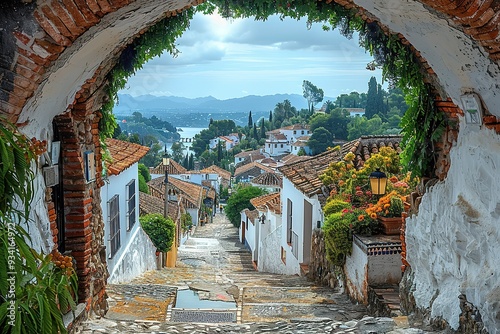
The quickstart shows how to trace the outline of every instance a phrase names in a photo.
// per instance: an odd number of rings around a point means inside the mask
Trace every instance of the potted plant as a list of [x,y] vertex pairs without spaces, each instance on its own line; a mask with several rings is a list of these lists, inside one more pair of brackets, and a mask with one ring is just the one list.
[[366,210],[367,213],[371,218],[376,219],[382,224],[383,228],[383,232],[388,235],[392,235],[399,234],[402,222],[402,214],[404,210],[404,205],[402,197],[395,191],[393,191],[380,198],[376,204],[369,206]]

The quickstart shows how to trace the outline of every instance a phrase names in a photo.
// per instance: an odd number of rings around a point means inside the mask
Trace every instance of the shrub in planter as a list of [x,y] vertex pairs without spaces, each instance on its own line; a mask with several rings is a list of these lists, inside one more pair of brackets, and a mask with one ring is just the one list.
[[158,251],[163,252],[167,252],[171,249],[173,242],[175,234],[175,224],[171,218],[165,218],[159,214],[150,214],[139,217],[139,220],[142,228],[148,236]]

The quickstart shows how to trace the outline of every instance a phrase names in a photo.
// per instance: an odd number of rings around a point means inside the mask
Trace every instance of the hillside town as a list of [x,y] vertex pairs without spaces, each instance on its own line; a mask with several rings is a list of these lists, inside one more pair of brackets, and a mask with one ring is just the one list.
[[0,334],[196,333],[388,333],[481,333],[500,333],[500,207],[498,173],[500,162],[500,2],[483,0],[454,1],[278,0],[241,1],[225,0],[26,0],[0,2]]

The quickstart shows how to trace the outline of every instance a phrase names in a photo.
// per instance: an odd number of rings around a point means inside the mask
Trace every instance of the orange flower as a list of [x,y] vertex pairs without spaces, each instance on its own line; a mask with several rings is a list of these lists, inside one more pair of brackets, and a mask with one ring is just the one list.
[[387,210],[390,206],[390,204],[386,203],[388,204],[384,204],[383,209]]
[[375,213],[371,213],[370,216],[372,219],[376,219],[377,218],[377,214]]
[[358,221],[360,221],[360,222],[364,220],[365,219],[364,214],[363,216],[362,214],[358,216]]

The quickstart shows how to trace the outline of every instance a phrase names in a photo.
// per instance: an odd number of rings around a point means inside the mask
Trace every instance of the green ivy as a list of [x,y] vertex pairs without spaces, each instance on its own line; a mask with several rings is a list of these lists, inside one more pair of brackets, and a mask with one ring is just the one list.
[[117,125],[116,120],[112,112],[116,101],[118,101],[118,91],[124,88],[128,78],[142,68],[145,63],[157,56],[161,55],[165,50],[170,53],[173,57],[177,56],[179,52],[176,47],[175,41],[179,37],[186,31],[195,11],[194,9],[189,9],[181,13],[161,20],[150,28],[146,32],[136,39],[124,49],[117,63],[108,75],[108,79],[109,83],[107,89],[108,100],[101,108],[102,117],[99,125],[101,141],[112,136]]

